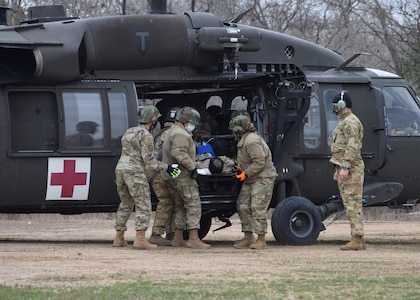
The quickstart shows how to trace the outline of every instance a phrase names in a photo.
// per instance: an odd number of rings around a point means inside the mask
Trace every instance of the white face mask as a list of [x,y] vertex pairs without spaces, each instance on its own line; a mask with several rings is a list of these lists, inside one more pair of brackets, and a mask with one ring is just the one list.
[[188,124],[185,128],[188,132],[192,132],[195,128],[197,126],[193,125],[195,124],[189,123]]

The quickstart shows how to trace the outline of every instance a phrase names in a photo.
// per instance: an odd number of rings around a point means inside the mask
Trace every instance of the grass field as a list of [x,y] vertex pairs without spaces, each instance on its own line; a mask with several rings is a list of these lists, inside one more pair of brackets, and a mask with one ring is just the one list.
[[[338,249],[348,238],[349,226],[346,220],[340,220],[330,225],[319,237],[315,245],[302,247],[278,245],[270,234],[268,238],[268,249],[261,251],[237,250],[230,246],[234,240],[241,237],[238,220],[234,220],[232,228],[208,236],[205,240],[213,246],[209,251],[165,247],[155,251],[145,251],[123,250],[110,247],[107,240],[113,237],[113,215],[50,216],[48,221],[42,215],[22,216],[7,219],[0,218],[3,231],[0,243],[0,299],[203,299],[405,299],[420,299],[420,220],[416,211],[385,211],[366,212],[365,230],[368,247],[367,251],[346,252]],[[28,241],[35,231],[40,234],[37,238]],[[83,237],[79,238],[80,228],[84,228]]]

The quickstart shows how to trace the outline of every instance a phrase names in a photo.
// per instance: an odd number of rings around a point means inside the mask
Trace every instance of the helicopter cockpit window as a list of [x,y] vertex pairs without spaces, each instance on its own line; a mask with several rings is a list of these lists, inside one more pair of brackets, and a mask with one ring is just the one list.
[[318,148],[321,142],[321,127],[320,116],[319,101],[315,98],[311,98],[310,107],[306,115],[303,133],[304,133],[304,143],[306,147],[310,149],[314,149]]
[[388,126],[387,131],[389,136],[419,136],[420,110],[415,100],[406,88],[401,86],[395,86],[393,87],[384,87],[383,91],[386,113],[388,121]]
[[11,147],[13,152],[52,152],[58,150],[58,128],[57,107],[55,93],[48,91],[12,91],[8,93],[11,125]]
[[103,110],[100,92],[64,92],[62,96],[65,116],[65,146],[68,148],[78,148],[103,147]]

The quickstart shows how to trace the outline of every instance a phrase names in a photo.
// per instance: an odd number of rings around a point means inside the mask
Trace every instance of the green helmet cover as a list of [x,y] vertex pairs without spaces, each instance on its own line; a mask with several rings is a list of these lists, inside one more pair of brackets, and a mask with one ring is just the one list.
[[195,125],[199,125],[201,117],[199,112],[195,109],[187,106],[182,108],[181,109],[178,113],[176,119],[178,122],[183,123],[190,122]]
[[248,131],[252,131],[254,127],[250,119],[247,115],[238,115],[229,121],[229,130],[230,130],[234,133],[244,133]]
[[159,111],[156,106],[151,105],[149,106],[144,106],[139,109],[138,116],[138,121],[140,124],[155,123],[157,120],[161,115],[159,112]]

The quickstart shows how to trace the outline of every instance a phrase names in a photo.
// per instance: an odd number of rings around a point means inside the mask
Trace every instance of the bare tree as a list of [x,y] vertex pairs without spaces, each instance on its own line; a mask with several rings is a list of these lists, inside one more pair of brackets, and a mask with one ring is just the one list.
[[2,0],[0,3],[3,6],[8,7],[10,8],[10,12],[8,14],[8,21],[9,25],[16,25],[20,23],[18,22],[24,19],[25,19],[25,12],[26,6],[28,1],[20,0]]
[[[372,39],[377,39],[380,43],[374,44],[376,51],[372,51],[375,56],[381,59],[385,68],[406,77],[411,82],[415,84],[418,89],[419,86],[420,74],[418,70],[420,66],[420,35],[419,31],[420,27],[420,18],[419,14],[420,10],[420,0],[398,0],[394,1],[376,0],[365,0],[354,12],[366,26]],[[373,46],[369,44],[366,46]]]

